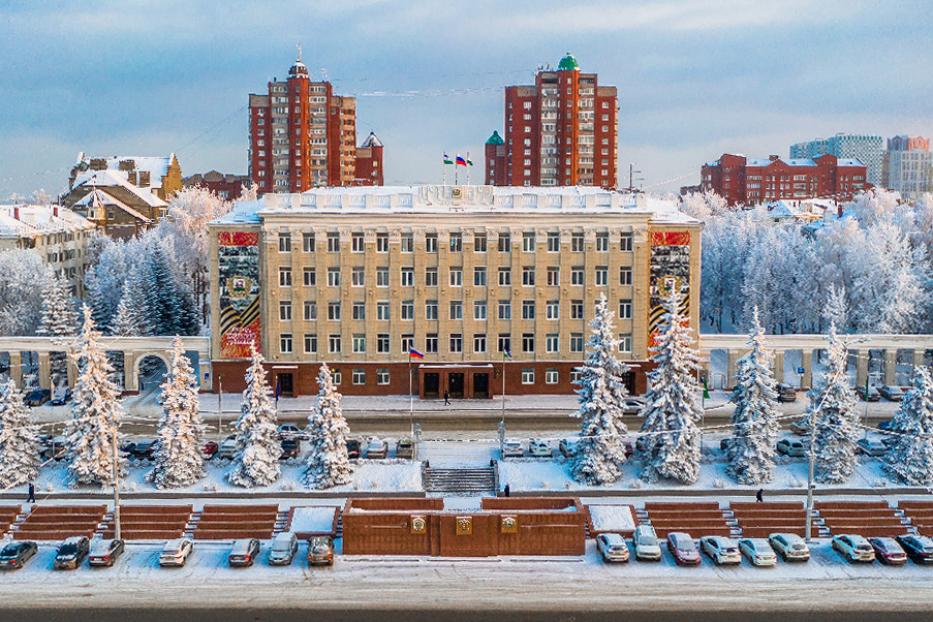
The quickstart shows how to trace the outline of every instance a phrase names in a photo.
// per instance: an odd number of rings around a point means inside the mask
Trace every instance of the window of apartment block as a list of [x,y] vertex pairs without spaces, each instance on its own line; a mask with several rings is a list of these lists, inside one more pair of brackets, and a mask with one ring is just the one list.
[[304,311],[304,320],[309,321],[313,321],[317,319],[317,306],[315,301],[305,301],[303,305]]
[[341,353],[341,336],[338,334],[331,334],[328,338],[329,353]]
[[366,339],[365,335],[359,334],[354,334],[352,337],[352,347],[354,353],[366,353]]
[[414,320],[414,302],[411,300],[405,300],[401,302],[400,309],[400,316],[401,320]]
[[487,286],[487,275],[485,267],[474,267],[473,282],[474,286]]
[[280,321],[288,321],[292,319],[292,306],[291,301],[280,301],[279,305],[280,317]]
[[353,267],[351,270],[351,285],[354,287],[363,287],[365,284],[365,272],[363,267]]
[[628,232],[620,233],[620,251],[624,252],[633,250],[633,240],[632,233]]
[[527,320],[531,320],[535,319],[535,300],[522,300],[522,319]]
[[571,319],[579,320],[584,319],[584,308],[583,301],[579,300],[571,300]]
[[462,234],[458,232],[453,232],[449,234],[449,252],[462,252]]
[[401,352],[406,355],[414,348],[414,334],[403,334],[401,337]]
[[498,282],[499,286],[511,286],[511,269],[507,267],[500,267],[498,270]]
[[402,233],[400,239],[400,249],[402,253],[413,253],[414,246],[412,233]]
[[585,271],[583,267],[571,267],[571,284],[576,286],[585,284]]
[[462,286],[462,268],[458,267],[449,269],[449,285],[453,287],[458,287]]
[[597,252],[609,252],[609,236],[607,232],[598,232],[595,239]]
[[632,334],[620,334],[619,339],[618,348],[620,352],[626,353],[630,353],[632,350]]
[[342,382],[342,373],[340,369],[332,369],[332,373],[333,383],[336,385],[340,385]]
[[328,269],[328,286],[335,287],[340,287],[340,267],[332,267]]
[[377,353],[390,353],[390,336],[387,334],[377,334]]
[[361,233],[351,233],[351,251],[354,253],[363,253],[365,249],[364,244],[364,235]]
[[545,383],[552,385],[558,383],[559,377],[558,370],[554,369],[547,369],[545,372]]
[[438,283],[437,267],[428,267],[425,271],[425,286],[432,287],[436,287]]
[[570,382],[575,385],[579,385],[582,378],[582,371],[574,370],[570,372]]
[[357,385],[365,385],[366,379],[365,369],[354,368],[352,371],[352,384]]
[[278,233],[278,248],[279,252],[291,252],[291,233]]
[[317,343],[317,338],[316,334],[304,334],[304,353],[317,353],[318,346]]
[[570,348],[571,352],[576,353],[583,352],[584,348],[584,338],[582,334],[578,333],[572,333],[570,339]]
[[501,232],[498,238],[497,250],[500,252],[511,252],[511,236],[509,232]]
[[536,240],[536,236],[535,232],[531,231],[527,231],[522,233],[523,252],[530,253],[535,252]]
[[438,349],[438,337],[436,333],[427,333],[425,340],[425,351],[429,353],[437,353]]
[[506,353],[511,353],[511,338],[509,334],[499,334],[497,340],[497,351],[501,353],[508,352]]
[[487,320],[487,304],[485,300],[481,301],[474,301],[473,307],[474,311],[473,316],[475,320]]
[[389,271],[388,267],[377,267],[376,272],[376,287],[389,287]]
[[608,266],[597,266],[595,272],[595,284],[598,286],[604,286],[608,285]]
[[425,303],[425,314],[426,320],[438,320],[438,304],[436,300],[427,300]]
[[280,353],[287,354],[292,352],[292,334],[280,334]]
[[500,300],[498,303],[498,319],[503,320],[511,320],[511,300]]
[[551,353],[559,353],[559,335],[555,334],[547,334],[546,337],[546,352]]
[[456,300],[458,301],[449,301],[449,316],[450,320],[463,320],[463,308],[462,301]]
[[486,234],[474,234],[474,251],[476,252],[483,253],[487,252],[487,238]]
[[290,287],[292,284],[292,273],[291,268],[287,267],[279,267],[279,283],[280,287]]
[[379,253],[388,253],[389,247],[389,238],[388,233],[376,233],[376,251]]
[[339,253],[340,249],[340,242],[339,233],[335,232],[328,232],[327,235],[327,248],[329,253]]
[[547,237],[547,251],[557,253],[560,249],[560,232],[548,232]]
[[522,270],[522,282],[523,286],[528,286],[530,287],[535,285],[535,267],[531,266],[525,266]]
[[618,319],[622,320],[626,320],[631,319],[632,315],[632,300],[620,300],[619,302]]
[[530,333],[526,333],[522,335],[522,351],[526,353],[533,353],[535,350],[535,338],[534,334]]
[[314,233],[303,233],[302,237],[303,241],[303,251],[307,253],[315,252],[315,237]]
[[305,286],[309,287],[316,286],[316,273],[315,268],[309,268],[307,267],[303,269],[303,281]]
[[629,267],[620,267],[619,281],[620,285],[632,285],[632,269]]
[[339,321],[341,318],[341,302],[329,302],[328,305],[328,320],[335,321]]
[[414,284],[414,268],[410,267],[403,267],[401,270],[401,286],[406,287],[412,287]]
[[558,320],[560,315],[560,306],[559,301],[547,301],[546,306],[546,319],[551,320]]
[[358,301],[352,303],[352,320],[365,320],[365,308],[366,310],[365,302]]
[[571,238],[571,252],[584,252],[584,234],[581,232],[573,232]]
[[449,336],[449,352],[454,353],[462,353],[462,334],[454,333]]
[[559,267],[555,266],[547,267],[547,286],[560,286],[560,271]]
[[426,234],[425,239],[425,247],[427,253],[437,253],[437,243],[438,241],[437,234],[432,233],[430,234]]
[[377,385],[386,385],[390,384],[390,374],[388,369],[384,368],[377,368],[376,373],[376,377]]
[[521,374],[521,383],[524,385],[533,385],[535,382],[535,373],[533,368],[523,368]]

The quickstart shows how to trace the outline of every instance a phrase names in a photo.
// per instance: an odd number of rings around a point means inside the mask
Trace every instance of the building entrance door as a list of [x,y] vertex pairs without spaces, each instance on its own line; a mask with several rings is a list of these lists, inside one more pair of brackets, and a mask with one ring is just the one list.
[[622,375],[622,380],[627,390],[630,395],[635,395],[635,375],[631,370]]
[[464,373],[455,372],[448,374],[448,388],[449,396],[453,398],[464,398]]
[[435,398],[439,397],[439,391],[440,379],[438,373],[424,373],[424,394],[425,398]]
[[475,373],[473,376],[473,397],[477,399],[486,399],[490,397],[489,392],[489,377],[488,373]]
[[293,373],[279,373],[277,376],[278,389],[280,395],[293,396],[294,394],[293,379]]

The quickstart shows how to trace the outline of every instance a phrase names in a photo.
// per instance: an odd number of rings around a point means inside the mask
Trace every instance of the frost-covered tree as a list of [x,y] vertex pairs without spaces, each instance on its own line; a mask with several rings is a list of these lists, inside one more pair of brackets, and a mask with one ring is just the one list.
[[319,392],[315,406],[308,418],[308,426],[310,450],[304,475],[304,481],[309,488],[322,489],[345,484],[351,481],[352,467],[349,461],[346,444],[349,428],[342,413],[341,402],[341,395],[335,387],[331,371],[325,363],[321,365],[318,375]]
[[241,414],[235,424],[238,451],[228,475],[229,482],[244,487],[267,486],[275,482],[281,473],[279,461],[282,451],[277,435],[277,415],[263,364],[263,357],[253,344],[251,348],[251,364],[245,376],[246,383],[241,408]]
[[35,334],[41,322],[42,312],[42,287],[36,286],[46,282],[48,267],[43,258],[35,250],[0,250],[0,334],[7,336],[30,336]]
[[848,305],[845,286],[841,285],[837,288],[834,283],[830,283],[827,296],[827,301],[823,311],[822,316],[827,322],[836,326],[838,330],[845,332],[849,322],[849,318]]
[[152,241],[143,276],[144,281],[148,294],[145,310],[147,317],[147,322],[155,335],[179,334],[179,319],[181,314],[180,301],[177,295],[177,290],[175,284],[175,277],[167,255],[161,244],[157,241]]
[[614,314],[609,308],[605,295],[601,294],[596,304],[595,315],[590,325],[591,333],[588,343],[588,353],[583,365],[577,369],[580,375],[577,392],[579,408],[572,416],[581,419],[580,435],[572,465],[572,477],[579,482],[594,485],[599,485],[618,481],[622,476],[622,466],[626,460],[624,439],[627,429],[622,420],[624,401],[628,395],[623,378],[630,368],[617,358],[618,340],[614,332],[613,321]]
[[42,289],[42,297],[43,301],[41,322],[37,334],[42,336],[63,337],[76,335],[77,315],[74,308],[71,292],[71,285],[63,275],[58,275],[50,271]]
[[895,434],[895,442],[886,456],[885,467],[887,471],[907,484],[928,486],[933,484],[933,377],[928,369],[919,366],[914,369],[911,388],[905,394],[892,423],[892,430]]
[[189,360],[185,353],[180,337],[176,336],[173,343],[171,366],[161,387],[161,398],[162,412],[157,431],[160,442],[155,453],[155,465],[148,477],[159,489],[189,486],[201,479],[204,474],[201,446],[204,427],[200,418],[197,381]]
[[130,267],[127,263],[126,243],[104,236],[96,236],[89,245],[88,261],[91,265],[85,273],[85,300],[91,305],[95,323],[102,332],[112,333],[114,320],[119,302],[124,298],[124,287]]
[[13,380],[8,380],[0,385],[0,489],[6,489],[33,481],[37,478],[40,461],[38,451],[38,427],[30,421],[30,410],[24,403],[22,394],[17,388]]
[[129,337],[134,336],[141,336],[145,334],[142,329],[142,319],[129,301],[129,296],[124,295],[117,307],[117,311],[112,324],[111,334],[117,336]]
[[652,358],[655,368],[648,373],[650,387],[645,397],[646,402],[642,431],[645,436],[644,464],[641,477],[648,481],[655,481],[658,477],[677,480],[683,483],[693,483],[698,479],[699,473],[701,435],[698,425],[702,415],[699,386],[696,377],[698,355],[687,319],[679,311],[679,294],[673,292],[664,304],[665,310],[655,344],[651,348]]
[[749,485],[770,482],[773,476],[775,443],[778,431],[778,417],[776,385],[772,369],[773,357],[765,348],[764,339],[765,335],[755,310],[753,314],[753,328],[749,336],[750,352],[738,360],[736,381],[731,400],[736,406],[732,416],[733,436],[727,454],[729,464],[727,470],[739,483]]
[[815,479],[821,483],[836,484],[845,482],[853,473],[856,465],[856,444],[859,434],[855,395],[849,384],[847,369],[848,346],[845,338],[837,336],[835,326],[831,323],[828,338],[828,364],[824,376],[809,392],[808,419],[814,421],[814,428],[811,432],[811,441],[814,445],[815,457]]
[[[99,344],[100,334],[96,329],[89,306],[85,305],[83,309],[83,325],[74,354],[77,373],[72,409],[72,418],[69,422],[67,432],[70,457],[69,471],[74,483],[85,485],[107,485],[113,482],[114,453],[113,448],[123,413],[119,397],[120,391],[110,378],[113,371],[105,351]],[[122,459],[120,469],[124,468]]]
[[[121,330],[136,330],[135,334],[141,336],[157,334],[150,322],[150,315],[147,310],[148,300],[148,289],[140,267],[133,267],[129,272],[123,290],[123,296],[118,305],[117,314],[121,305],[126,308],[122,322]],[[116,315],[114,321],[114,334],[116,334]]]

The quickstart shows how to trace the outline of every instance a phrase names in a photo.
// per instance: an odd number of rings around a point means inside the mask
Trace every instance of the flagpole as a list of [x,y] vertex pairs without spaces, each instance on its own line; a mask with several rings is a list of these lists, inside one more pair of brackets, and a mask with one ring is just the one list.
[[467,169],[466,173],[467,177],[466,181],[466,185],[470,185],[470,165],[471,161],[470,158],[470,154],[468,151],[466,154],[467,165]]
[[410,411],[410,432],[414,443],[414,435],[413,412],[413,374],[411,362],[411,351],[409,351],[408,356],[409,385]]
[[505,368],[506,354],[507,353],[503,352],[502,369],[502,393],[501,416],[500,422],[504,429],[505,423],[505,416],[506,384],[505,375],[506,371]]

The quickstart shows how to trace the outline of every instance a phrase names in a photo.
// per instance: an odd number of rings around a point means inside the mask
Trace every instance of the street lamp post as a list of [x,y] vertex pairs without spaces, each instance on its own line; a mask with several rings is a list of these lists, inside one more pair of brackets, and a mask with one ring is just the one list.
[[119,496],[120,477],[118,442],[118,434],[117,427],[114,425],[112,439],[113,483],[113,496],[114,510],[113,514],[114,524],[114,538],[118,540],[121,539],[120,497]]

